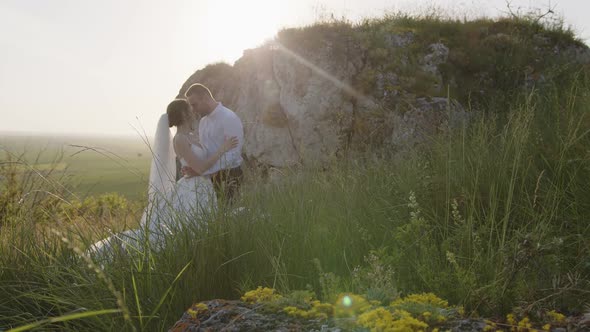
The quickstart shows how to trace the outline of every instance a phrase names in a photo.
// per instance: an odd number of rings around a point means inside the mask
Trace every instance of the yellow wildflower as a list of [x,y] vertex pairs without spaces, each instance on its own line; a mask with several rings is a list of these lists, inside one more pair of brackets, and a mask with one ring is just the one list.
[[198,312],[195,310],[191,308],[190,307],[187,311],[188,315],[189,314],[191,318],[196,319]]
[[283,311],[289,315],[295,317],[306,318],[304,319],[310,318],[310,314],[309,311],[292,306],[288,306],[284,308]]
[[249,291],[244,294],[241,298],[242,301],[250,303],[270,302],[282,298],[282,295],[276,294],[274,289],[270,288],[264,287],[259,286],[256,290]]
[[398,299],[392,302],[390,306],[404,305],[402,304],[413,303],[428,304],[436,306],[443,308],[448,308],[448,301],[442,299],[438,297],[432,293],[423,293],[421,294],[411,294],[404,298]]
[[506,316],[506,318],[507,324],[512,325],[516,325],[516,320],[514,314],[511,313]]
[[370,329],[371,332],[376,331],[390,331],[394,332],[417,331],[422,331],[428,328],[427,324],[412,317],[408,312],[401,310],[395,310],[393,313],[382,307],[380,307],[366,312],[360,315],[357,322],[360,326]]
[[529,318],[528,317],[524,317],[523,319],[518,322],[518,331],[528,331],[531,327],[532,329],[532,325]]
[[311,302],[311,309],[308,310],[299,308],[292,306],[288,306],[283,309],[284,312],[291,316],[304,318],[309,319],[315,319],[317,318],[322,319],[326,319],[332,315],[333,309],[333,305],[326,303],[322,303],[316,300]]
[[361,326],[368,328],[372,331],[385,330],[390,329],[393,325],[394,318],[390,311],[382,307],[369,311],[364,313],[359,316],[357,323]]
[[546,313],[547,317],[553,322],[557,322],[560,323],[564,322],[566,317],[562,314],[555,311],[556,310],[552,310]]
[[208,306],[206,304],[202,303],[197,303],[187,310],[187,313],[192,317],[190,318],[196,319],[199,314],[204,312],[208,310]]
[[193,307],[200,311],[208,310],[208,306],[206,304],[202,303],[199,303],[193,306]]
[[495,322],[489,320],[485,320],[486,326],[485,324],[484,331],[496,331],[497,326]]
[[334,313],[335,317],[341,318],[346,317],[353,317],[358,315],[370,309],[371,305],[365,298],[359,295],[351,294],[340,294],[334,306]]
[[312,307],[311,311],[316,313],[318,315],[325,314],[326,318],[333,315],[334,311],[334,307],[332,304],[326,303],[320,303],[322,302],[316,300],[311,303]]
[[369,303],[373,306],[379,306],[381,305],[381,301],[375,300],[370,300]]
[[551,329],[551,325],[549,324],[545,324],[542,328],[543,331],[545,331],[549,332]]

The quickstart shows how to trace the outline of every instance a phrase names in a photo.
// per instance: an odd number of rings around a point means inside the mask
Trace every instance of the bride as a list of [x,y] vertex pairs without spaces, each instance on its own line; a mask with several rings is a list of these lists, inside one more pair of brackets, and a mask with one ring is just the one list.
[[[153,157],[150,172],[148,195],[148,204],[144,212],[138,229],[134,229],[113,235],[94,244],[89,249],[90,253],[101,256],[108,256],[113,254],[115,250],[130,251],[128,250],[141,251],[142,245],[149,245],[157,250],[163,247],[166,236],[176,233],[185,226],[191,224],[199,228],[206,220],[207,215],[214,211],[217,203],[214,189],[210,178],[205,176],[183,177],[175,182],[176,169],[175,154],[182,166],[187,166],[193,169],[197,174],[202,174],[214,165],[225,153],[239,145],[236,137],[226,138],[221,148],[209,156],[206,150],[197,142],[192,134],[192,125],[194,117],[189,105],[184,99],[176,99],[168,105],[166,114],[162,115],[158,123],[153,150]],[[177,127],[176,133],[171,140],[170,127]]]

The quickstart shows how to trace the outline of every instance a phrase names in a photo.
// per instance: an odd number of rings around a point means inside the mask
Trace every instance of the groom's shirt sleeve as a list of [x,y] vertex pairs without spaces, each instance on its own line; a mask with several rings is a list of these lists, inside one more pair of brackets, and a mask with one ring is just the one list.
[[224,135],[226,137],[230,137],[234,136],[238,138],[238,146],[235,148],[227,152],[222,158],[221,169],[229,169],[233,168],[238,167],[242,164],[242,158],[241,153],[244,142],[244,135],[243,126],[241,120],[234,112],[230,111],[228,113],[228,119],[225,123],[223,127]]

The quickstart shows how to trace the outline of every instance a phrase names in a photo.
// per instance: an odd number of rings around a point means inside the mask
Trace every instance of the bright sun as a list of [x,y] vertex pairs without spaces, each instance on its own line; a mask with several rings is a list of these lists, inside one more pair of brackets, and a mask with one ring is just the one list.
[[225,61],[237,60],[245,49],[257,47],[266,40],[273,38],[284,22],[286,10],[280,6],[280,1],[272,0],[228,1],[220,0],[216,1],[209,1],[199,6],[201,13],[199,26],[208,32],[200,37],[206,40],[208,49],[216,54],[221,54]]

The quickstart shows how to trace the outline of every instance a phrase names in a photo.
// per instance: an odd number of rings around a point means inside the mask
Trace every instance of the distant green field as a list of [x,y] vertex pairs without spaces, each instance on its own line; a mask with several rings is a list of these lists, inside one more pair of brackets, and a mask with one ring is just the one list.
[[150,149],[141,137],[101,137],[24,135],[14,134],[0,135],[0,161],[8,160],[8,153],[18,156],[40,171],[55,169],[54,176],[61,177],[64,183],[70,186],[77,195],[84,196],[109,192],[116,192],[132,199],[138,198],[145,194],[151,158]]

